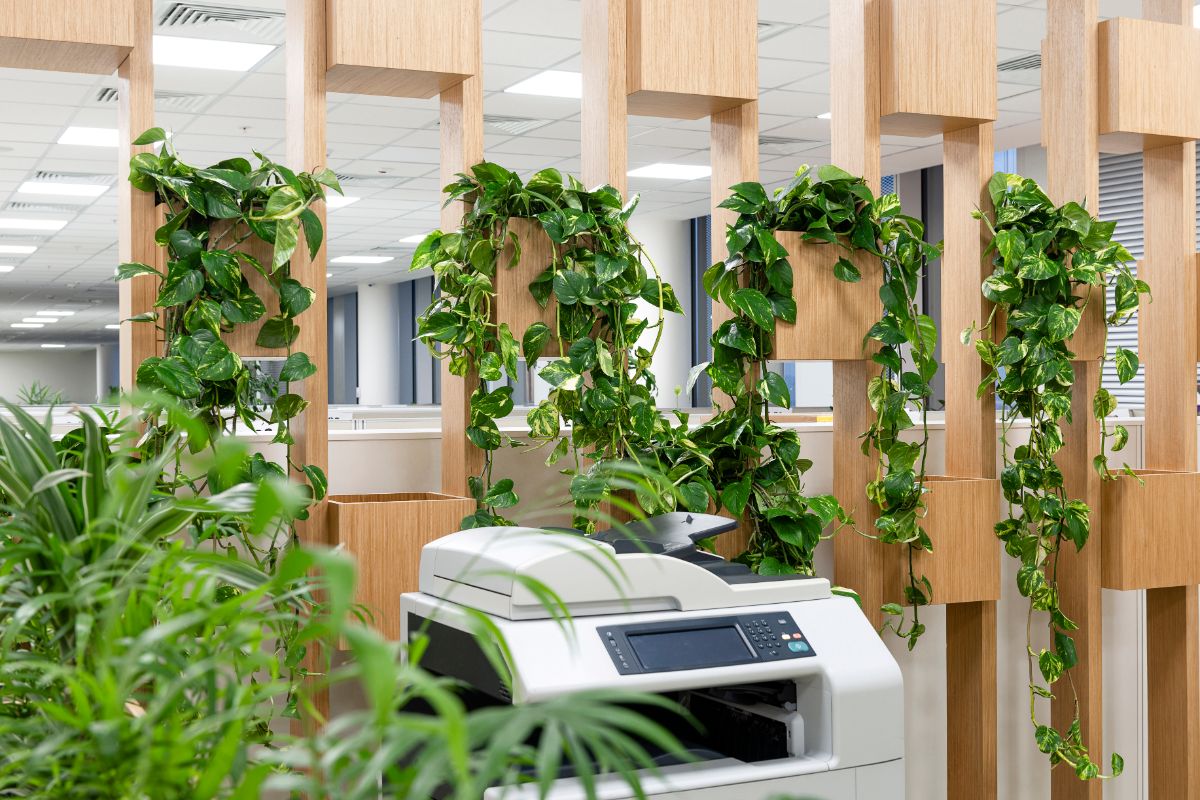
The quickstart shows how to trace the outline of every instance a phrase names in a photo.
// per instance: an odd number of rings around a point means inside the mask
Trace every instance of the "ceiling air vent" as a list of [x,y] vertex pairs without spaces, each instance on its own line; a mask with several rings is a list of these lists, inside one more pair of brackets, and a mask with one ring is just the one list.
[[789,155],[821,143],[814,140],[778,136],[760,135],[759,140],[760,150],[768,154]]
[[43,203],[9,202],[4,208],[9,211],[31,213],[48,213],[52,214],[56,213],[73,214],[79,213],[80,209],[78,205]]
[[366,175],[343,173],[335,173],[336,178],[344,188],[352,187],[375,188],[394,188],[406,182],[408,178],[385,175]]
[[277,39],[283,36],[285,13],[280,10],[231,6],[217,4],[184,2],[171,2],[160,17],[158,24],[160,28],[194,28],[198,26],[225,25],[268,39]]
[[1033,71],[1041,68],[1041,54],[1031,54],[1010,59],[1000,62],[997,67],[999,72],[1004,73]]
[[[164,90],[154,92],[157,107],[195,113],[201,111],[214,98],[210,95]],[[115,104],[119,98],[119,93],[117,89],[112,87],[104,87],[99,90],[95,98],[95,102],[101,104]]]
[[794,27],[792,24],[762,20],[757,22],[758,28],[758,40],[761,42],[772,38]]
[[116,179],[116,175],[89,173],[77,173],[39,170],[34,173],[30,180],[41,182],[83,183],[108,186],[114,185]]
[[549,124],[550,120],[490,114],[484,114],[484,120],[485,128],[495,132],[505,133],[511,135],[520,135],[531,131]]

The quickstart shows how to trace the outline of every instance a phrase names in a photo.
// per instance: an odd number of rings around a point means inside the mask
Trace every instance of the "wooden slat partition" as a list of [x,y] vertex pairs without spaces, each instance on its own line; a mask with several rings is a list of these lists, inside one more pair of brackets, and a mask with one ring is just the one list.
[[[1043,139],[1048,161],[1048,195],[1057,203],[1086,200],[1094,214],[1099,196],[1099,168],[1097,68],[1097,0],[1049,0],[1047,10],[1047,35],[1043,49]],[[1078,695],[1083,741],[1095,753],[1102,751],[1102,619],[1101,588],[1102,521],[1100,482],[1092,467],[1092,458],[1099,453],[1099,428],[1091,413],[1091,399],[1101,380],[1098,361],[1074,361],[1075,379],[1071,405],[1073,422],[1063,426],[1065,445],[1057,457],[1069,496],[1085,500],[1091,510],[1091,536],[1088,546],[1078,553],[1069,547],[1059,554],[1058,573],[1061,606],[1065,614],[1080,626],[1074,637],[1080,663],[1071,672]],[[1054,800],[1102,798],[1102,787],[1098,781],[1082,782],[1070,770],[1059,768],[1050,773]],[[1052,702],[1052,723],[1062,731],[1073,721],[1076,709],[1070,691],[1061,691]],[[1104,335],[1102,313],[1084,314],[1077,339]]]
[[[1197,348],[1194,336],[1180,334],[1179,321],[1195,319],[1197,311],[1195,260],[1195,142],[1191,141],[1154,147],[1144,152],[1145,279],[1159,291],[1140,317],[1141,356],[1146,366],[1145,467],[1193,473],[1197,468],[1196,374]],[[1200,625],[1196,585],[1147,589],[1147,655],[1149,788],[1151,798],[1200,799]],[[1192,0],[1143,0],[1143,16],[1148,20],[1192,28]],[[1186,78],[1173,69],[1159,73],[1153,86]],[[1172,51],[1177,66],[1185,51]]]
[[[441,368],[442,462],[442,491],[446,494],[469,497],[468,476],[482,474],[485,454],[467,439],[465,432],[469,425],[471,393],[478,384],[478,376],[472,373],[462,377],[450,375],[447,362],[443,360]],[[481,76],[475,75],[442,91],[440,95],[441,182],[444,186],[453,182],[456,174],[464,172],[483,159],[483,89]],[[455,202],[444,207],[441,212],[441,229],[448,231],[456,230],[466,209],[463,203]]]
[[[996,478],[996,415],[993,391],[977,397],[975,389],[986,371],[974,350],[957,343],[958,333],[971,325],[983,325],[992,310],[980,291],[981,281],[992,270],[983,258],[985,227],[971,216],[973,208],[988,209],[990,202],[986,187],[995,161],[991,122],[944,134],[944,252],[942,260],[942,343],[946,374],[946,469],[947,475],[985,479]],[[946,662],[947,686],[948,798],[995,798],[997,794],[997,698],[996,601],[999,597],[997,582],[994,593],[979,591],[976,601],[947,604]],[[973,554],[978,564],[959,562],[959,568],[968,574],[979,572],[998,581],[1000,548],[989,530],[998,510],[998,484],[986,483],[984,507],[988,522],[970,531],[971,538],[982,537],[989,543],[981,550],[961,547],[951,555],[961,559]],[[934,539],[935,557],[945,541]],[[938,484],[933,482],[931,500],[936,500]],[[935,599],[943,580],[934,582]]]
[[[293,170],[312,170],[326,164],[327,74],[327,9],[325,0],[288,0],[286,8],[286,154],[288,163]],[[325,245],[312,259],[303,242],[296,250],[290,265],[292,277],[315,291],[314,303],[297,321],[300,332],[294,346],[296,350],[307,353],[317,369],[315,376],[296,385],[295,390],[311,403],[304,413],[291,423],[295,442],[290,455],[295,463],[328,469],[327,294]],[[334,545],[328,526],[325,501],[310,510],[309,520],[297,524],[297,533],[304,544],[325,547]],[[305,665],[317,677],[328,669],[329,649],[320,642],[312,642],[306,654]],[[328,688],[313,687],[312,701],[319,717],[328,717],[330,708]],[[324,228],[327,217],[324,203],[319,203],[313,208]],[[304,480],[304,475],[293,475],[298,480]],[[310,724],[319,724],[318,720],[306,720]]]

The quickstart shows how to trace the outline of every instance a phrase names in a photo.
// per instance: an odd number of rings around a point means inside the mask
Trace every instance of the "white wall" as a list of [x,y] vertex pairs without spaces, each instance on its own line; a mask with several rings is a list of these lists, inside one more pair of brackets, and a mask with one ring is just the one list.
[[[689,309],[691,296],[691,250],[689,221],[656,217],[639,217],[635,214],[630,223],[631,232],[641,241],[665,282],[671,285],[684,310]],[[659,385],[657,399],[660,407],[689,406],[690,402],[686,395],[676,395],[676,389],[685,387],[692,364],[691,347],[691,320],[685,315],[668,313],[664,323],[663,334],[655,357],[653,370]],[[649,333],[642,346],[650,347],[654,337]],[[648,309],[652,320],[658,311]]]
[[18,390],[36,381],[62,392],[64,402],[93,403],[97,401],[97,356],[95,348],[80,349],[0,351],[0,397],[16,403]]

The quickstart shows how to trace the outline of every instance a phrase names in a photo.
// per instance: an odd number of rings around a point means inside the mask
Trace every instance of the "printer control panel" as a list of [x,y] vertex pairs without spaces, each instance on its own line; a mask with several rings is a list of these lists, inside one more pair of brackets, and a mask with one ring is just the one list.
[[688,670],[811,657],[817,654],[788,611],[599,627],[598,632],[619,674],[637,674]]

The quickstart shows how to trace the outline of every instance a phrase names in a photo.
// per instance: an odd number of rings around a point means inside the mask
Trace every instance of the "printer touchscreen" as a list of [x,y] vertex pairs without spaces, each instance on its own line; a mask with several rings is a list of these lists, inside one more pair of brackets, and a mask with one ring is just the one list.
[[632,650],[645,669],[651,671],[674,669],[686,669],[742,663],[753,659],[754,655],[736,626],[726,626],[658,632],[630,633],[628,639]]

